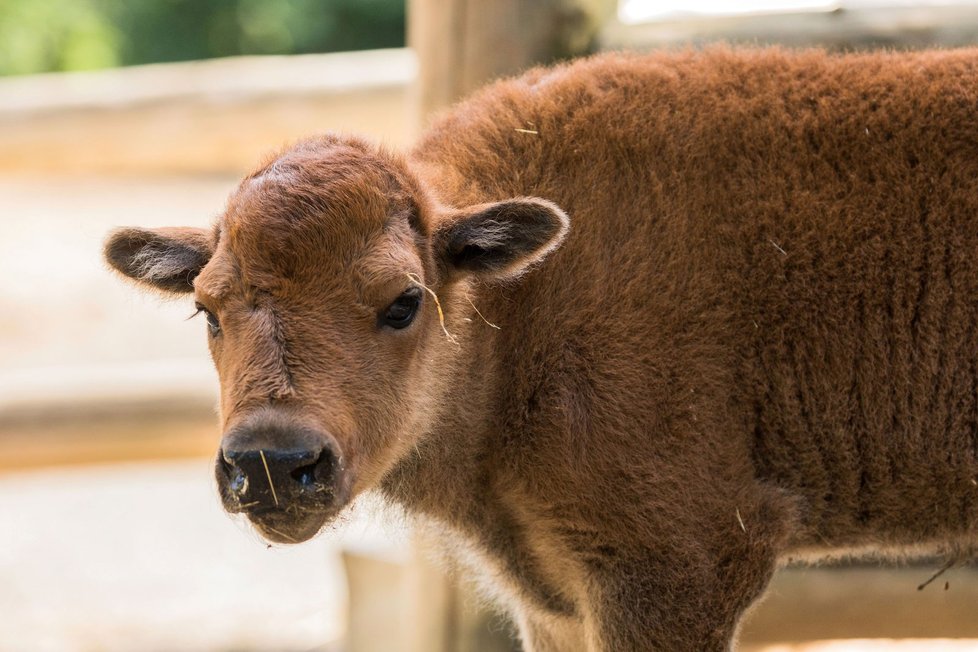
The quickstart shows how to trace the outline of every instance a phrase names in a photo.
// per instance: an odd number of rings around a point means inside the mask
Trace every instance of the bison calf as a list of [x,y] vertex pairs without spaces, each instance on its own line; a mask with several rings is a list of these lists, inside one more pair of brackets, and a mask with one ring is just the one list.
[[323,135],[290,147],[242,181],[213,229],[123,229],[110,236],[105,256],[120,273],[165,292],[192,294],[203,316],[221,383],[222,442],[215,469],[225,507],[246,516],[272,542],[299,542],[311,537],[363,491],[374,490],[444,529],[516,618],[527,650],[723,650],[731,646],[741,615],[761,594],[780,560],[844,552],[930,552],[964,560],[978,538],[978,51],[830,56],[817,52],[713,49],[704,53],[601,56],[495,84],[442,116],[410,153],[398,154],[356,138]]

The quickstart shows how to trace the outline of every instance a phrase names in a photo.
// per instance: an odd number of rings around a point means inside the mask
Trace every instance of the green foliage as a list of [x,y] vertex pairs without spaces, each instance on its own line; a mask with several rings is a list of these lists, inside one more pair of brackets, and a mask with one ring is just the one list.
[[323,52],[404,46],[405,0],[0,0],[0,75],[66,70],[78,70],[157,62],[178,61],[247,54],[283,54]]

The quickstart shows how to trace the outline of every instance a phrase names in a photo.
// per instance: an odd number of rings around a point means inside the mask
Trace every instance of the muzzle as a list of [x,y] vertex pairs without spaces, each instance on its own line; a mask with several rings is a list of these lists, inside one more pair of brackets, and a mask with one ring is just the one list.
[[334,516],[348,501],[348,488],[342,455],[335,439],[327,433],[270,413],[264,413],[229,430],[224,436],[216,465],[217,482],[224,507],[229,513],[244,513],[266,539],[279,543],[298,543],[313,537],[330,517]]

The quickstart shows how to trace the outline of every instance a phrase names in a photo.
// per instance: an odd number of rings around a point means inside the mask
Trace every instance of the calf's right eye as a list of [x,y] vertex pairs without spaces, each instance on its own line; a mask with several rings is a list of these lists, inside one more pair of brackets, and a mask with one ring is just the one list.
[[421,302],[421,289],[417,287],[412,287],[407,290],[398,297],[385,311],[380,320],[381,325],[390,327],[396,329],[402,329],[411,324],[415,317]]
[[196,306],[197,311],[194,316],[201,313],[205,315],[210,335],[214,337],[220,334],[221,328],[218,318],[209,310],[199,303]]

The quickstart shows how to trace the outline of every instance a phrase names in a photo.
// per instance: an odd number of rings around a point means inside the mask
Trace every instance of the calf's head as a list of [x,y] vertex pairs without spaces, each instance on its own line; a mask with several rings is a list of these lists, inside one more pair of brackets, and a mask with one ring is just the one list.
[[516,198],[466,207],[448,207],[436,202],[404,161],[362,141],[326,136],[298,143],[242,181],[213,229],[179,228],[121,228],[108,238],[104,254],[112,267],[141,284],[166,293],[192,294],[206,325],[209,347],[220,378],[223,439],[215,464],[222,503],[230,513],[245,513],[263,536],[274,542],[293,543],[311,538],[358,493],[373,486],[417,445],[450,397],[452,369],[464,363],[465,339],[447,338],[441,324],[442,311],[451,329],[462,329],[467,280],[513,279],[561,243],[569,227],[566,215],[552,203],[537,198]]

